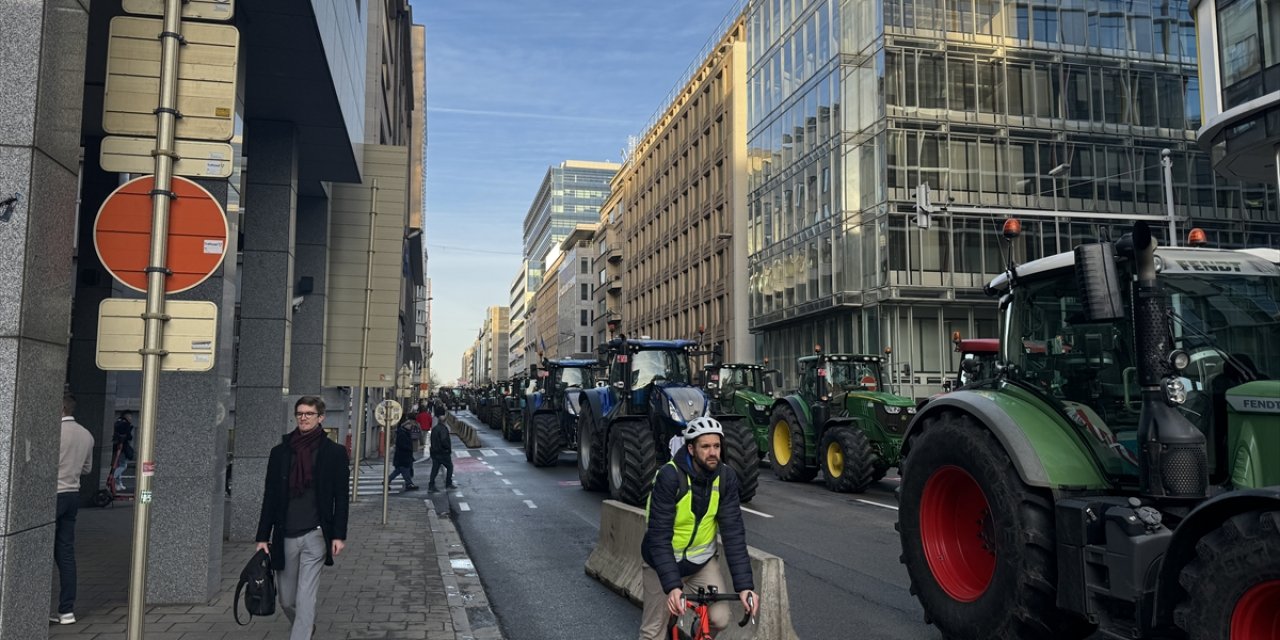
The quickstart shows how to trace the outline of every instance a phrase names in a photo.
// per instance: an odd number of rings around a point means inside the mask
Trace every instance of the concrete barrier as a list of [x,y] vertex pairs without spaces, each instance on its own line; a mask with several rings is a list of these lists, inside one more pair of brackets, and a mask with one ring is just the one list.
[[[587,574],[638,605],[643,601],[641,545],[646,528],[643,509],[607,499],[602,505],[599,538],[584,567]],[[798,640],[791,622],[783,559],[748,546],[756,589],[762,603],[756,625],[739,628],[736,623],[741,618],[741,608],[733,607],[732,624],[716,637],[720,640]],[[730,574],[721,553],[721,569],[726,580],[730,580]]]
[[473,427],[465,421],[458,418],[451,411],[445,415],[445,423],[452,433],[458,436],[461,441],[469,448],[477,448],[481,446],[480,438]]

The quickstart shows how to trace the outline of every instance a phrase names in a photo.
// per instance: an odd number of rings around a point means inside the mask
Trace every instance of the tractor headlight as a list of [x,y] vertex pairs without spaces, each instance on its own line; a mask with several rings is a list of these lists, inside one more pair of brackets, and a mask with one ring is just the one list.
[[678,423],[684,423],[683,417],[673,401],[668,398],[668,406],[670,418]]
[[1171,404],[1176,405],[1180,405],[1184,404],[1187,398],[1186,387],[1180,378],[1169,377],[1164,379],[1162,386],[1166,400]]
[[890,406],[886,405],[884,408],[885,412],[890,415],[897,415],[901,413],[902,408],[897,406]]
[[916,409],[915,407],[907,407],[905,411],[909,414],[915,414],[917,410]]

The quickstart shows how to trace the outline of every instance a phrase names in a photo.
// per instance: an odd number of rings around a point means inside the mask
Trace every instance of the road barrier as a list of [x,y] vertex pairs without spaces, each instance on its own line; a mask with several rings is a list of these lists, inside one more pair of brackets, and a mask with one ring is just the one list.
[[452,433],[458,436],[461,441],[469,448],[477,448],[481,446],[480,438],[473,427],[465,421],[458,418],[451,411],[445,415],[445,423]]
[[[602,505],[599,538],[584,567],[587,574],[639,606],[643,601],[641,544],[646,528],[644,510],[611,500],[605,500]],[[761,604],[756,625],[739,628],[736,624],[741,615],[741,609],[734,606],[733,623],[716,637],[720,640],[798,640],[791,622],[783,559],[748,546],[756,589],[760,596]],[[721,553],[721,570],[727,581],[730,574]]]

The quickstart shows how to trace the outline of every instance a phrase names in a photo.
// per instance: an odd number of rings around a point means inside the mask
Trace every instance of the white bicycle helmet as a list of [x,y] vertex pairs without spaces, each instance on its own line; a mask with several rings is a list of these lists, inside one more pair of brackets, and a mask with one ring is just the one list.
[[711,434],[719,435],[723,437],[723,429],[720,423],[714,418],[707,416],[701,416],[690,421],[683,432],[683,437],[686,442],[692,442],[702,435]]

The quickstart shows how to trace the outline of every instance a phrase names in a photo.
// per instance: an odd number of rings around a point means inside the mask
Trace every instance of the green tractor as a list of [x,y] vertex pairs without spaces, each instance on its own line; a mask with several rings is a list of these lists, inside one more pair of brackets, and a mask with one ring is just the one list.
[[524,425],[524,410],[526,399],[526,388],[528,384],[528,377],[522,374],[511,379],[507,383],[508,394],[503,398],[503,409],[500,416],[500,430],[504,439],[509,442],[519,442],[523,441]]
[[818,346],[814,355],[798,358],[800,384],[797,392],[772,402],[768,442],[773,469],[779,479],[790,482],[808,482],[821,470],[827,487],[832,491],[860,493],[885,476],[889,468],[898,466],[903,434],[916,409],[912,400],[887,392],[883,375],[884,358],[873,355],[825,354]]
[[775,400],[773,394],[777,387],[774,377],[778,372],[773,369],[768,369],[766,365],[735,363],[712,363],[704,366],[704,377],[713,415],[730,414],[743,417],[756,440],[759,458],[763,459],[767,452],[770,417],[770,412]]
[[[1001,362],[996,375],[930,401],[910,423],[904,447],[898,528],[911,586],[928,619],[949,639],[1183,638],[1189,640],[1255,640],[1280,637],[1280,328],[1280,252],[1157,247],[1145,222],[1119,240],[1083,244],[1066,253],[1015,266],[986,286],[1001,310]],[[1020,225],[1006,223],[1006,238],[1015,239]]]

